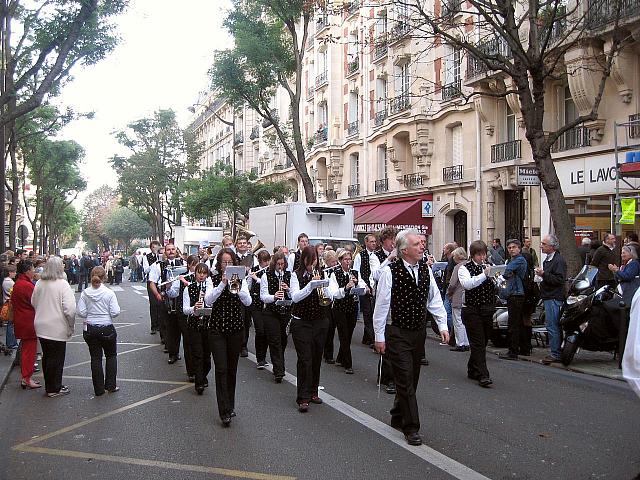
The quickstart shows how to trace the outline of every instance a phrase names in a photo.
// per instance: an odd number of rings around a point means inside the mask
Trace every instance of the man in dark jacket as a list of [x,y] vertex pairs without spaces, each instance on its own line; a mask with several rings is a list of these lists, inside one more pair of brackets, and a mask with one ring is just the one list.
[[546,326],[550,341],[551,353],[541,361],[547,365],[560,362],[562,339],[562,332],[559,325],[560,311],[565,299],[565,287],[567,267],[564,259],[558,251],[559,247],[559,241],[555,235],[546,235],[541,242],[542,253],[547,255],[541,267],[535,269],[536,275],[542,279],[540,286],[540,297],[544,300]]
[[589,259],[589,264],[590,262],[591,258],[587,259],[591,251],[591,239],[588,237],[584,237],[581,242],[581,246],[577,248],[581,259],[582,265],[587,265]]
[[598,268],[597,283],[597,288],[600,288],[605,285],[609,285],[613,288],[616,286],[613,272],[609,270],[608,265],[612,264],[617,265],[620,263],[617,255],[615,251],[616,243],[616,236],[610,233],[607,233],[603,241],[603,245],[598,248],[594,254],[590,264]]
[[518,356],[520,352],[520,347],[524,342],[520,337],[524,338],[525,332],[523,321],[523,314],[525,297],[524,288],[524,280],[527,273],[527,262],[521,253],[521,244],[519,240],[510,238],[507,242],[507,249],[509,253],[510,259],[504,272],[504,276],[507,281],[506,291],[508,315],[508,328],[510,336],[510,344],[509,351],[505,354],[500,354],[499,358],[511,360],[518,360]]

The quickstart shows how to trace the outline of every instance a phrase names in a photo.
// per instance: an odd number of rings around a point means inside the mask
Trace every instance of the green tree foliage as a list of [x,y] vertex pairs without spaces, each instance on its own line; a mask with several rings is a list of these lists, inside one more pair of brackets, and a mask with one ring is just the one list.
[[24,160],[27,166],[30,183],[36,188],[35,197],[35,225],[34,232],[38,235],[40,249],[43,253],[54,252],[58,246],[60,230],[58,217],[62,215],[78,194],[86,188],[86,181],[79,175],[80,164],[84,156],[84,149],[74,141],[53,141],[45,139],[35,143],[29,151],[24,151]]
[[105,219],[118,207],[118,196],[116,190],[107,185],[103,185],[87,196],[84,202],[82,212],[82,233],[85,241],[92,250],[96,250],[99,245],[106,250],[110,249],[110,239],[105,227]]
[[58,213],[52,223],[52,230],[58,239],[57,245],[61,248],[70,248],[75,246],[80,237],[81,231],[81,217],[79,212],[75,209],[73,205],[68,205],[59,213]]
[[[300,120],[300,103],[302,92],[302,69],[308,36],[308,25],[316,2],[299,0],[233,0],[233,6],[223,23],[235,40],[233,49],[217,51],[210,73],[212,87],[233,105],[247,104],[273,126],[288,158],[293,164],[301,178],[307,202],[316,202],[313,185],[307,169]],[[291,108],[291,120],[283,112],[274,112],[272,105],[272,100],[278,87],[282,87],[288,94]],[[291,121],[292,135],[287,135],[286,123]]]
[[232,167],[218,163],[212,168],[206,171],[201,178],[191,180],[184,185],[186,191],[184,209],[187,216],[196,219],[206,219],[209,223],[213,223],[213,218],[219,213],[224,213],[231,219],[235,211],[248,218],[249,208],[266,205],[272,202],[284,202],[287,197],[291,195],[291,187],[285,182],[255,183],[256,175],[245,173],[233,175]]
[[127,158],[118,156],[112,158],[111,163],[118,173],[119,185],[118,189],[122,205],[144,213],[149,220],[154,238],[162,238],[166,221],[171,231],[173,225],[180,225],[184,195],[183,188],[186,180],[193,177],[198,170],[200,150],[189,133],[185,132],[178,126],[174,110],[159,110],[150,118],[144,118],[131,123],[123,130],[115,134],[118,141],[131,150],[132,155]]
[[152,234],[150,225],[140,218],[136,212],[126,207],[118,207],[110,212],[105,219],[104,224],[104,228],[107,235],[113,240],[119,241],[123,249],[127,251],[133,239],[142,239],[149,238]]

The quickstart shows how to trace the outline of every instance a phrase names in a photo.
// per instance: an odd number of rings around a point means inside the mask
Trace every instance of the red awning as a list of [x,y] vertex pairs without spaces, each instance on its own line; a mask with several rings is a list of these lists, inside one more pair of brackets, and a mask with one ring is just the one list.
[[410,200],[370,205],[356,207],[355,218],[354,223],[356,232],[366,232],[378,230],[388,225],[395,226],[402,228],[415,228],[425,233],[431,234],[432,218],[428,218],[422,217],[422,199],[412,199]]

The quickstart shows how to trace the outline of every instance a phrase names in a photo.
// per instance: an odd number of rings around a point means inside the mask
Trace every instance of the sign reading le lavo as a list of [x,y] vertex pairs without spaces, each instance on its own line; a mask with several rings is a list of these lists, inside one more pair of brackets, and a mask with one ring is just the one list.
[[[557,174],[560,180],[563,192],[566,197],[581,195],[606,194],[614,194],[616,186],[616,177],[615,158],[613,153],[597,155],[567,160],[558,160],[554,162]],[[627,180],[637,188],[640,183],[637,179],[632,178]],[[621,184],[621,188],[629,190],[627,186]]]
[[517,186],[539,186],[540,184],[537,167],[531,167],[517,166]]

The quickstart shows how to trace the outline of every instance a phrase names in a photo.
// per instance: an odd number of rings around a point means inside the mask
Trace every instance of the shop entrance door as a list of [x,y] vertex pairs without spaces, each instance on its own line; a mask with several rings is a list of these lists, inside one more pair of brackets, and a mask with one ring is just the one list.
[[509,239],[518,239],[522,241],[524,237],[524,203],[523,194],[524,190],[504,190],[505,210],[505,242]]
[[458,211],[454,216],[454,241],[460,246],[467,249],[467,216],[466,212],[462,211]]

